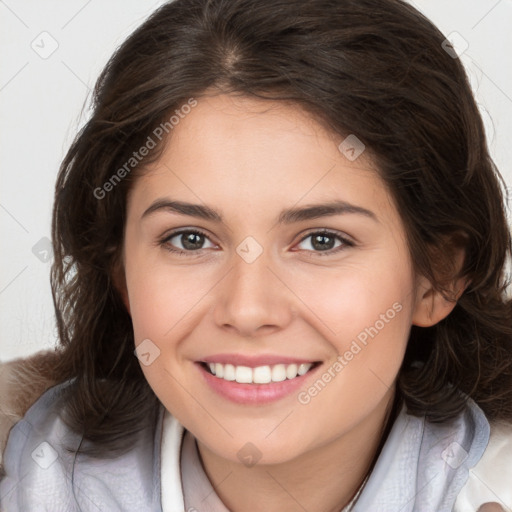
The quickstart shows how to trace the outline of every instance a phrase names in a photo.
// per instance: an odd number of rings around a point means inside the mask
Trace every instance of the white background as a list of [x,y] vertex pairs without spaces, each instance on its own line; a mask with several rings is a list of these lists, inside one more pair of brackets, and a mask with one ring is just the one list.
[[[55,346],[56,340],[53,308],[49,282],[51,258],[44,262],[49,237],[54,184],[59,165],[73,137],[87,117],[89,110],[84,105],[100,71],[114,50],[162,1],[92,0],[24,0],[0,0],[0,41],[1,51],[0,74],[0,237],[2,250],[0,254],[0,362]],[[472,85],[483,114],[492,156],[510,188],[512,184],[512,14],[512,0],[415,0],[413,4],[435,23],[445,35],[458,32],[470,45],[461,57],[470,75]],[[53,46],[59,45],[50,56],[43,55]]]

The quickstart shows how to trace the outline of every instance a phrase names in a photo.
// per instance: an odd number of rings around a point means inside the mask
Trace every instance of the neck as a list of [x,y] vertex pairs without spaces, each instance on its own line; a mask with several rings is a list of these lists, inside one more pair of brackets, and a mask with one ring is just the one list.
[[390,392],[374,411],[348,432],[331,440],[323,445],[302,453],[294,459],[276,464],[258,464],[249,468],[237,462],[223,458],[210,450],[198,441],[199,452],[205,471],[221,500],[231,512],[242,512],[247,510],[247,503],[251,503],[251,512],[276,512],[284,510],[291,512],[339,512],[351,501],[372,469],[380,452],[398,411],[399,401],[391,389]]

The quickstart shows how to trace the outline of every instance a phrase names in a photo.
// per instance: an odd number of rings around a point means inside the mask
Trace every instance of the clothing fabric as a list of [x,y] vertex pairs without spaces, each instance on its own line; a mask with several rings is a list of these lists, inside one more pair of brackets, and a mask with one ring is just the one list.
[[[82,441],[81,436],[73,432],[66,426],[61,417],[63,393],[69,382],[51,388],[42,395],[29,409],[22,420],[16,423],[9,434],[3,462],[6,475],[0,482],[0,512],[162,512],[160,485],[160,446],[163,410],[160,411],[159,418],[154,425],[141,431],[129,451],[122,455],[112,459],[78,456],[74,455]],[[181,486],[178,480],[176,488],[181,494]],[[181,508],[174,512],[183,512]]]
[[[197,507],[188,499],[197,491],[189,477],[194,465],[190,442],[183,444],[185,430],[176,419],[161,407],[156,421],[139,432],[136,440],[127,452],[114,458],[104,459],[74,454],[82,442],[81,436],[72,432],[66,427],[59,414],[62,409],[62,394],[68,382],[51,388],[45,392],[11,430],[4,455],[5,476],[0,482],[0,511],[5,512],[108,512],[195,512],[184,507],[194,507],[200,512],[206,509]],[[512,508],[512,426],[505,423],[494,428],[492,442],[488,445],[491,429],[483,411],[469,398],[465,410],[451,421],[435,424],[407,414],[404,407],[397,417],[371,474],[352,512],[475,512],[483,502],[493,501]],[[482,475],[481,485],[489,487],[487,495],[481,495],[476,484]],[[187,454],[181,465],[180,456],[182,446]]]

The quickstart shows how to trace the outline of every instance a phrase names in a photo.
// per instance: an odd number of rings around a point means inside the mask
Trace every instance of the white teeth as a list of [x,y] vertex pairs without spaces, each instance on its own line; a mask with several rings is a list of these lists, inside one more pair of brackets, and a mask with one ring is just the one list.
[[286,368],[284,364],[277,364],[279,365],[275,365],[272,369],[272,381],[275,382],[280,382],[285,380],[287,375],[286,374]]
[[252,369],[249,367],[241,366],[237,366],[235,372],[236,377],[235,380],[239,383],[251,383],[253,375],[252,374]]
[[235,367],[231,364],[227,364],[224,366],[223,375],[222,379],[223,378],[226,380],[230,381],[234,381],[236,377],[235,371]]
[[286,367],[286,377],[289,379],[291,379],[297,376],[297,372],[298,368],[296,364],[291,364]]
[[253,382],[259,384],[268,383],[272,381],[272,374],[270,366],[260,366],[262,367],[257,367],[253,369]]
[[213,363],[207,363],[211,373],[219,378],[230,381],[235,381],[239,383],[245,383],[264,384],[272,382],[281,382],[287,379],[292,379],[305,374],[311,369],[313,363],[293,364],[286,365],[284,364],[279,364],[272,366],[261,366],[253,368],[245,366],[235,366],[231,364]]
[[309,364],[301,364],[298,368],[298,375],[301,376],[308,372],[311,367],[311,364],[307,363]]

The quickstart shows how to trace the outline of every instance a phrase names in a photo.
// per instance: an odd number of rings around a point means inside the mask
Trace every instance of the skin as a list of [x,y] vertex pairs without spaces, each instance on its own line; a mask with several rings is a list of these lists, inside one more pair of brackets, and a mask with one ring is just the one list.
[[[434,291],[426,279],[415,274],[407,247],[404,227],[391,197],[367,151],[352,163],[337,147],[344,137],[330,133],[297,106],[223,94],[198,97],[198,105],[175,126],[162,156],[137,179],[128,197],[123,256],[124,275],[118,284],[133,322],[136,345],[149,338],[161,352],[149,366],[142,365],[146,379],[167,409],[197,438],[199,452],[207,474],[223,502],[233,512],[242,512],[250,502],[252,512],[297,511],[323,512],[340,510],[356,492],[376,452],[395,392],[395,380],[403,358],[411,325],[434,325],[454,308]],[[222,353],[289,355],[323,363],[312,379],[310,375],[301,389],[306,391],[366,327],[371,326],[397,302],[402,309],[306,406],[298,402],[296,393],[267,405],[235,404],[213,392],[205,382],[195,362],[207,356]],[[282,209],[322,203],[338,199],[374,212],[375,219],[355,212],[280,225],[276,222]],[[165,198],[210,206],[222,214],[224,223],[206,220],[161,209],[142,217],[155,201]],[[207,236],[196,243],[199,248],[182,256],[169,252],[168,247],[184,250],[183,237],[169,235],[178,228],[201,229]],[[329,255],[313,245],[313,237],[304,238],[323,229],[330,229],[354,244],[343,244],[336,237]],[[235,250],[247,236],[253,237],[264,251],[253,263],[247,263]],[[258,465],[245,467],[236,454],[249,441],[262,453]]]

